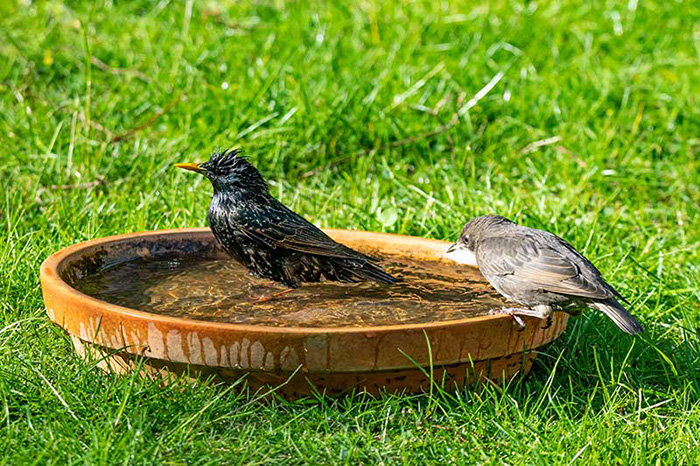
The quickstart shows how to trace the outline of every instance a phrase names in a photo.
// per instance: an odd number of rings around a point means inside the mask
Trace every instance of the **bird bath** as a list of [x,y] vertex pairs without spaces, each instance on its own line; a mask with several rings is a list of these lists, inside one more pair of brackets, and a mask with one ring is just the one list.
[[331,394],[360,390],[376,393],[382,390],[415,392],[429,387],[430,366],[435,380],[459,387],[485,376],[497,380],[528,372],[535,357],[534,349],[555,339],[566,329],[567,315],[555,313],[551,327],[544,329],[539,319],[525,318],[526,328],[521,332],[508,315],[487,315],[488,310],[505,304],[475,269],[444,259],[447,242],[406,236],[347,230],[325,230],[334,240],[380,259],[387,271],[402,279],[397,285],[310,283],[288,294],[266,301],[256,298],[282,290],[269,282],[253,278],[221,251],[208,228],[144,232],[97,239],[68,247],[49,257],[41,266],[42,289],[49,318],[69,333],[77,351],[82,357],[97,357],[103,369],[120,373],[139,367],[148,374],[166,373],[211,375],[220,380],[236,380],[245,375],[250,388],[281,385],[277,392],[290,398],[319,391]]

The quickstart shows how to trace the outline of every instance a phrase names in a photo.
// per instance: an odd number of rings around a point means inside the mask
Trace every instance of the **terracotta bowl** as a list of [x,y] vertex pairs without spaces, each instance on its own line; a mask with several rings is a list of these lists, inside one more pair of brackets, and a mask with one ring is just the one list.
[[[289,398],[316,392],[334,394],[360,390],[377,393],[383,390],[414,392],[429,389],[431,372],[435,382],[460,387],[486,376],[497,381],[528,372],[536,355],[534,350],[560,336],[566,327],[568,315],[556,312],[549,328],[543,329],[540,320],[526,318],[526,329],[520,332],[509,316],[483,316],[442,322],[384,326],[321,328],[256,326],[193,320],[166,316],[118,306],[87,296],[70,286],[77,274],[91,273],[108,263],[175,252],[197,253],[219,248],[208,228],[143,232],[102,238],[70,246],[52,255],[42,264],[40,276],[48,317],[69,333],[78,353],[85,357],[98,357],[102,369],[122,373],[137,367],[149,374],[162,373],[209,375],[231,381],[246,376],[248,387],[279,386],[277,392]],[[337,241],[364,251],[373,250],[420,260],[442,260],[449,243],[430,239],[360,231],[326,230]]]

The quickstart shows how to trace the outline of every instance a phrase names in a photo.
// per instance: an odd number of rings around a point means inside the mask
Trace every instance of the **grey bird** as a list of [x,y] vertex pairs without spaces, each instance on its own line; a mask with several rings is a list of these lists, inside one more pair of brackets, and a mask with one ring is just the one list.
[[507,299],[527,308],[505,308],[493,312],[510,314],[522,325],[519,315],[532,316],[550,321],[551,312],[560,310],[570,312],[579,307],[587,307],[604,313],[624,332],[633,335],[643,332],[643,327],[617,300],[630,304],[615,289],[604,280],[599,270],[588,260],[563,239],[551,233],[522,226],[500,216],[487,215],[472,219],[464,227],[458,240],[447,251],[447,256],[459,262],[471,264],[475,261],[483,275],[497,291]]

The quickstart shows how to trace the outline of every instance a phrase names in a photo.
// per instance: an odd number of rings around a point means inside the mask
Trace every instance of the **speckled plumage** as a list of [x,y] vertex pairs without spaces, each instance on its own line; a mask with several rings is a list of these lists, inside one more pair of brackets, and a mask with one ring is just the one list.
[[266,182],[256,168],[235,150],[221,153],[215,152],[208,162],[200,164],[185,164],[191,168],[182,167],[202,173],[212,182],[214,193],[208,212],[209,225],[217,240],[230,255],[247,267],[251,274],[280,283],[290,288],[297,288],[304,282],[317,282],[322,279],[344,282],[372,281],[385,284],[395,283],[395,279],[379,267],[374,259],[336,242],[315,226],[282,204],[270,194]]
[[604,280],[599,270],[587,259],[561,238],[548,232],[520,226],[503,217],[488,215],[473,219],[465,225],[458,240],[449,250],[463,249],[473,253],[481,272],[497,291],[509,300],[535,310],[527,314],[545,318],[554,310],[568,310],[576,306],[585,306],[602,312],[612,319],[623,331],[632,334],[642,333],[643,328],[624,308],[617,299],[627,302],[615,289]]

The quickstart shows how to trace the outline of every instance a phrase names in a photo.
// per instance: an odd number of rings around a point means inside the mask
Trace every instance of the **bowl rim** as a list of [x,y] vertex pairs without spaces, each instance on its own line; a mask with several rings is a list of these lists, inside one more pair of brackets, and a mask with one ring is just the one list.
[[[77,243],[61,249],[44,260],[40,268],[40,279],[43,288],[72,302],[81,301],[90,307],[96,313],[100,311],[119,316],[141,320],[148,322],[169,324],[173,326],[206,329],[214,328],[226,332],[251,332],[261,334],[341,334],[360,333],[369,334],[391,332],[442,329],[465,326],[489,320],[494,321],[511,318],[506,314],[484,315],[452,320],[418,323],[368,326],[312,327],[295,326],[279,327],[267,325],[253,325],[192,319],[170,316],[122,306],[98,299],[77,290],[61,278],[58,272],[61,266],[88,248],[119,242],[123,242],[136,238],[146,238],[156,236],[204,234],[212,231],[207,227],[195,227],[158,230],[150,230],[107,236]],[[441,240],[405,235],[349,229],[322,229],[332,237],[333,233],[350,234],[358,234],[364,236],[407,238],[435,246],[447,246],[452,243]]]

